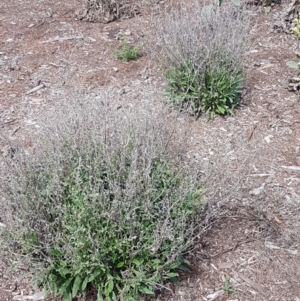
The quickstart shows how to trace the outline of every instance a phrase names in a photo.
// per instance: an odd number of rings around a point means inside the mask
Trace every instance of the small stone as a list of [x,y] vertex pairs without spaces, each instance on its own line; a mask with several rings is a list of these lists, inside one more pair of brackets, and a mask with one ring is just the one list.
[[273,138],[273,135],[269,135],[264,138],[267,143],[269,144],[271,142],[271,138]]

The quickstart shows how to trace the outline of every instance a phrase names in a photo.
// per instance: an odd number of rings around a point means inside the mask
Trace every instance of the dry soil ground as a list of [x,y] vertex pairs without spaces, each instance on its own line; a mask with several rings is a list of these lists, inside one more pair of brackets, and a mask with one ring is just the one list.
[[[169,286],[157,296],[155,300],[181,300],[185,301],[216,300],[300,300],[300,107],[298,95],[287,91],[288,80],[297,74],[286,66],[286,61],[295,59],[294,51],[296,44],[294,36],[273,28],[288,4],[284,2],[281,6],[274,7],[269,14],[265,14],[262,7],[251,7],[252,23],[249,33],[250,47],[245,60],[247,79],[242,104],[233,117],[217,118],[209,123],[204,115],[197,121],[186,115],[180,116],[179,123],[192,125],[187,147],[187,156],[195,161],[201,171],[210,161],[213,167],[209,177],[210,188],[206,196],[209,203],[208,231],[200,238],[190,256],[192,272],[184,275],[180,286]],[[2,139],[0,147],[3,157],[9,152],[10,144],[34,131],[37,116],[55,104],[55,100],[60,94],[93,93],[101,86],[118,91],[122,101],[149,101],[161,97],[152,91],[163,87],[164,81],[152,62],[144,54],[136,61],[125,63],[116,60],[112,51],[121,45],[121,36],[125,36],[128,42],[136,45],[151,26],[151,16],[145,12],[135,18],[117,21],[107,24],[81,22],[74,18],[75,9],[80,8],[80,3],[73,0],[57,1],[35,0],[2,0],[0,4],[0,136],[6,136],[8,140]],[[8,274],[6,270],[11,263],[5,258],[0,258],[0,300],[22,300],[35,294],[28,283],[30,276],[23,278],[15,272]],[[232,295],[222,289],[226,281],[226,275],[230,276],[230,284],[236,294]],[[43,85],[39,91],[27,94],[30,89]],[[24,140],[23,148],[31,148],[31,142]],[[91,295],[88,300],[95,300]]]

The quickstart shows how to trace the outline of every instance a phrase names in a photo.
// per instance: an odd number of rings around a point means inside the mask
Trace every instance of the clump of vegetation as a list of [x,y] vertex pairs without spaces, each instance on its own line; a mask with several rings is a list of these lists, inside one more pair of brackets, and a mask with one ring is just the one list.
[[127,0],[82,0],[83,4],[83,8],[78,15],[79,19],[84,19],[89,21],[94,22],[108,23],[120,18],[125,17],[133,17],[139,11],[140,5],[139,1]]
[[294,24],[294,28],[293,26],[292,31],[297,38],[297,48],[295,52],[297,56],[298,60],[298,62],[292,61],[288,61],[287,64],[289,67],[298,70],[300,70],[300,65],[299,61],[300,57],[299,47],[300,37],[300,22],[298,18],[296,18],[293,20]]
[[233,288],[230,282],[230,277],[231,276],[227,275],[225,277],[225,282],[223,286],[222,287],[223,290],[229,294],[227,295],[234,296],[238,293],[233,289]]
[[127,62],[131,60],[135,60],[138,58],[139,54],[139,48],[137,47],[133,47],[131,46],[124,40],[122,44],[122,48],[120,50],[116,50],[115,53],[117,59],[120,60]]
[[300,35],[300,22],[298,18],[295,18],[294,21],[294,27],[292,29],[293,33],[296,35],[297,39],[297,51],[299,51],[299,47]]
[[[172,105],[181,110],[188,110],[193,114],[199,115],[202,112],[208,112],[210,120],[214,118],[216,113],[221,115],[228,114],[233,115],[232,109],[239,104],[242,90],[242,71],[234,73],[236,74],[231,74],[230,69],[225,68],[227,66],[221,67],[217,70],[214,70],[207,67],[203,79],[196,74],[194,69],[190,63],[188,66],[183,66],[169,70],[165,75],[168,81],[166,95],[171,101]],[[201,80],[205,81],[201,86]]]
[[197,1],[193,1],[191,6],[183,3],[180,8],[174,8],[162,15],[156,23],[156,44],[150,36],[145,42],[145,49],[159,64],[164,71],[167,82],[167,89],[166,94],[171,104],[180,109],[197,115],[201,112],[207,112],[211,119],[217,114],[233,114],[232,110],[240,101],[243,78],[243,72],[242,59],[246,49],[246,35],[249,22],[247,16],[242,7],[234,3],[224,3],[220,2],[204,6]]
[[87,100],[83,103],[61,103],[58,110],[47,116],[41,127],[34,154],[21,154],[12,161],[7,163],[11,176],[1,184],[1,193],[7,201],[1,204],[6,213],[5,230],[1,234],[1,250],[7,250],[7,256],[17,256],[21,261],[26,259],[35,276],[37,283],[54,295],[63,295],[64,301],[70,301],[79,293],[85,294],[90,287],[97,291],[97,300],[139,300],[142,294],[154,295],[154,291],[167,279],[177,279],[179,269],[184,269],[188,262],[181,256],[191,246],[199,221],[198,213],[201,207],[201,188],[194,172],[168,157],[167,144],[168,138],[163,133],[163,121],[147,110],[139,114],[136,109],[132,113],[116,111],[111,98],[108,102],[103,96],[100,100]]

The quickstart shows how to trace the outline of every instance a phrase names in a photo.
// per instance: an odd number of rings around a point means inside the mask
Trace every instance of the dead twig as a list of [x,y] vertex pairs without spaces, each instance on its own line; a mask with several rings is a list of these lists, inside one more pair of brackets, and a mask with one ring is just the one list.
[[207,256],[207,259],[210,259],[218,257],[226,253],[233,251],[235,251],[237,247],[243,244],[248,243],[256,240],[254,239],[249,239],[247,240],[241,241],[236,243],[233,247],[218,253],[213,255]]
[[13,118],[13,119],[6,121],[0,124],[3,125],[7,124],[12,123],[17,120],[19,119],[17,118]]
[[45,87],[45,84],[41,84],[32,89],[26,92],[25,94],[28,95],[37,91]]
[[40,44],[47,43],[55,42],[60,41],[58,42],[69,40],[77,39],[81,39],[85,38],[81,35],[79,36],[71,36],[63,37],[61,38],[57,36],[57,37],[44,41],[41,41],[39,42]]

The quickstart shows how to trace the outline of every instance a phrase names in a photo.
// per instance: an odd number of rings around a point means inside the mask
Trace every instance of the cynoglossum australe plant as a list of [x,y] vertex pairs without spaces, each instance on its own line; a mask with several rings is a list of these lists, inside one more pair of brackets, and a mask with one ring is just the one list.
[[[167,91],[172,104],[174,99],[177,105],[182,100],[184,108],[197,114],[199,110],[204,110],[202,103],[202,99],[201,94],[207,92],[212,95],[220,94],[219,83],[220,73],[224,73],[224,69],[229,74],[224,77],[225,83],[230,87],[230,77],[234,77],[236,80],[240,78],[242,73],[242,60],[244,52],[246,48],[246,35],[248,23],[248,19],[243,7],[238,7],[230,3],[223,3],[220,7],[218,4],[206,5],[199,4],[199,1],[192,1],[191,5],[183,4],[178,8],[174,8],[169,11],[161,13],[155,23],[155,28],[156,34],[146,36],[144,45],[147,52],[161,67],[166,75],[168,88]],[[214,110],[214,105],[207,109],[216,113],[228,113],[225,107],[218,112]],[[210,83],[208,92],[204,81],[209,75],[211,84]],[[222,99],[227,96],[221,93],[218,99]],[[232,93],[236,95],[239,93],[233,89]],[[227,99],[226,103],[231,103]],[[217,70],[222,69],[222,72]]]
[[177,277],[177,270],[181,268],[184,262],[180,257],[192,243],[194,232],[198,224],[197,212],[201,205],[200,187],[193,173],[168,157],[167,145],[169,137],[164,136],[162,115],[150,110],[117,110],[114,102],[102,95],[99,100],[87,99],[79,103],[60,103],[57,109],[42,123],[34,154],[20,156],[8,166],[13,171],[9,181],[2,183],[1,190],[5,195],[7,216],[5,236],[6,246],[20,256],[26,256],[39,284],[55,295],[63,295],[65,301],[70,300],[80,292],[85,293],[88,287],[94,287],[97,291],[97,300],[139,300],[141,294],[154,294],[154,290],[167,279]]
[[237,106],[240,100],[239,97],[242,91],[242,72],[238,72],[235,74],[231,74],[230,69],[227,69],[226,66],[221,66],[216,70],[208,68],[205,72],[204,82],[201,86],[200,79],[196,74],[195,70],[191,64],[189,65],[171,69],[166,72],[165,75],[168,81],[167,87],[165,95],[169,98],[172,105],[176,108],[181,110],[188,111],[193,114],[198,114],[203,111],[208,113],[210,119],[213,119],[216,113],[221,115],[228,114],[233,114],[232,109]]
[[221,66],[216,70],[212,70],[208,69],[205,74],[204,83],[205,83],[204,87],[200,90],[201,110],[209,113],[209,118],[213,119],[216,113],[221,115],[228,114],[233,114],[232,109],[239,104],[240,100],[239,98],[241,94],[242,90],[242,71],[232,74],[228,68],[227,70],[226,66]]

